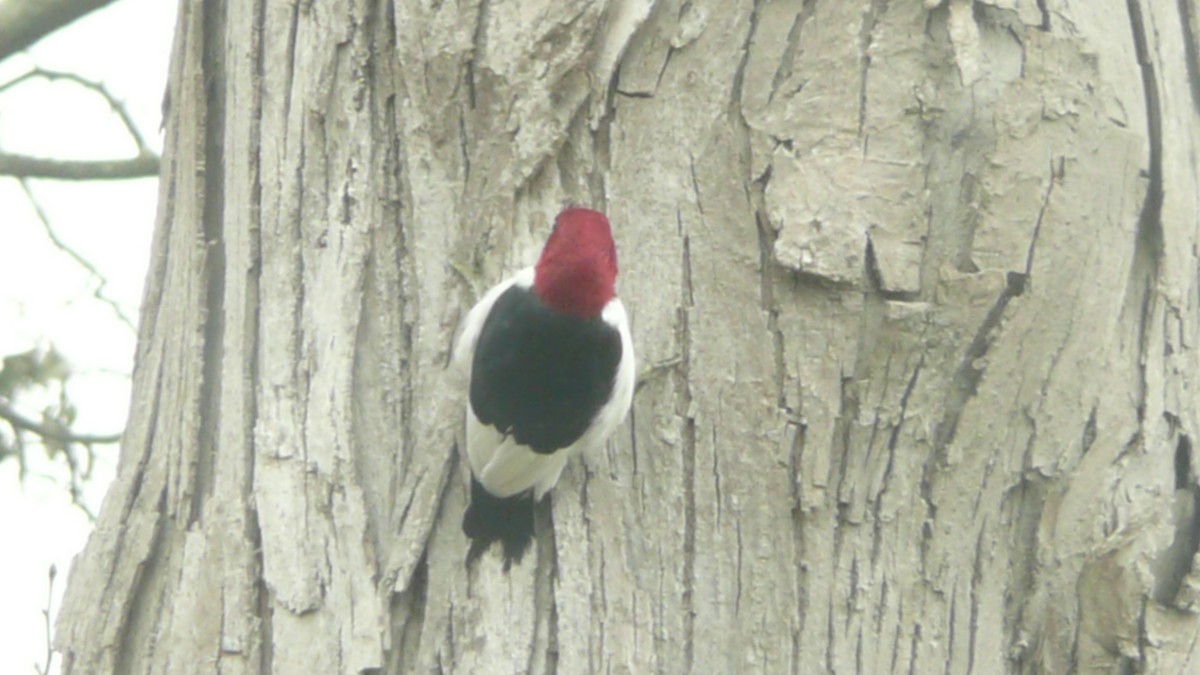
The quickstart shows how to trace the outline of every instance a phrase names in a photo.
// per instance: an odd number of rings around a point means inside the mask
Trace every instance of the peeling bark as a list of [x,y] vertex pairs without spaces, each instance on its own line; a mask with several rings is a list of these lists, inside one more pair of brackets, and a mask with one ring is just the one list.
[[[1092,3],[997,0],[802,2],[655,0],[473,2],[184,0],[173,53],[161,204],[143,310],[131,419],[116,481],[72,574],[57,633],[66,672],[1022,672],[1196,671],[1200,474],[1192,444],[1200,433],[1199,143],[1195,7],[1187,2]],[[456,324],[482,289],[533,258],[554,212],[572,202],[606,209],[614,224],[639,358],[645,365],[629,422],[603,452],[574,461],[537,515],[537,547],[506,575],[490,554],[468,569],[459,521],[467,498],[456,451],[462,420],[461,387],[444,368]]]

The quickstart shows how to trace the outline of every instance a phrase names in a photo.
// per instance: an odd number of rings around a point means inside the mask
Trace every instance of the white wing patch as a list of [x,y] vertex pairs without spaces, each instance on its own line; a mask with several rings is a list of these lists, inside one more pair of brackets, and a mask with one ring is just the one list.
[[483,326],[493,306],[499,297],[514,284],[526,289],[533,284],[535,272],[534,267],[526,267],[511,277],[490,289],[478,303],[468,312],[453,353],[452,362],[453,366],[469,378],[475,349]]
[[498,497],[509,497],[535,487],[535,499],[538,499],[556,483],[574,446],[548,454],[536,453],[527,446],[517,443],[513,436],[505,436],[494,428],[480,423],[473,410],[468,409],[467,436],[468,455],[473,473],[487,491]]

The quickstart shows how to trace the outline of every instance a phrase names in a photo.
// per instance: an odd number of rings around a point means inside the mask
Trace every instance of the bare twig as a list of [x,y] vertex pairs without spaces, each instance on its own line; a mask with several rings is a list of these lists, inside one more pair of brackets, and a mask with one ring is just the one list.
[[[96,512],[83,501],[82,480],[75,476],[70,476],[71,482],[68,486],[67,492],[73,506],[79,509],[90,522],[95,523],[97,516]],[[20,477],[19,482],[24,483],[31,476],[56,484],[61,483],[61,475],[56,468],[47,470],[37,469],[29,470],[26,475]]]
[[22,178],[18,181],[22,188],[42,225],[47,236],[54,245],[73,259],[93,276],[98,282],[93,294],[96,299],[109,305],[119,320],[132,330],[137,331],[134,324],[115,301],[105,295],[104,290],[107,280],[88,260],[75,251],[58,237],[50,223],[49,218],[36,198],[28,184],[27,180]]
[[31,45],[43,37],[51,33],[96,9],[110,4],[115,0],[6,0],[0,3],[0,59],[3,59]]
[[113,111],[120,119],[137,146],[139,155],[152,154],[127,109],[123,101],[119,100],[103,83],[89,79],[72,72],[50,70],[39,67],[35,67],[29,71],[5,83],[0,86],[0,93],[32,79],[43,79],[49,81],[61,80],[73,83],[99,95],[107,102]]
[[155,155],[144,155],[129,159],[88,161],[80,160],[59,160],[0,152],[0,175],[8,175],[20,178],[44,178],[64,180],[111,180],[144,177],[157,177],[159,173],[159,158]]
[[[93,445],[113,443],[120,441],[121,434],[99,435],[76,433],[59,425],[39,423],[20,414],[4,398],[0,398],[0,419],[8,422],[13,428],[14,449],[11,454],[15,454],[19,465],[20,480],[24,481],[28,471],[25,453],[23,432],[28,432],[40,438],[43,444],[51,443],[59,445],[61,455],[67,463],[70,480],[68,491],[72,504],[81,510],[91,521],[95,521],[96,515],[83,500],[82,484],[89,479],[94,466],[95,455]],[[78,448],[83,448],[86,465],[81,464],[81,460],[74,451]]]
[[0,174],[23,178],[28,177],[50,178],[68,180],[100,180],[123,179],[158,175],[160,162],[158,156],[147,144],[123,101],[119,100],[104,84],[70,72],[57,71],[36,67],[0,85],[0,95],[32,79],[70,82],[103,98],[118,118],[136,147],[138,153],[134,158],[90,161],[81,160],[62,160],[0,152]]
[[20,467],[23,449],[18,444],[19,439],[15,439],[11,444],[8,444],[8,440],[4,435],[0,435],[0,463],[10,458],[15,458],[18,462],[19,477],[24,478],[20,475],[21,467]]
[[6,400],[0,399],[0,418],[8,422],[14,429],[31,432],[39,436],[66,444],[76,443],[85,445],[114,443],[120,441],[121,433],[104,435],[79,434],[66,430],[56,429],[37,422],[22,415],[10,406]]
[[14,426],[14,444],[18,462],[18,480],[23,482],[29,474],[29,469],[26,457],[26,451],[23,434],[17,432]]
[[81,471],[78,465],[78,461],[72,451],[71,447],[64,448],[63,454],[68,464],[70,476],[70,483],[68,491],[72,503],[86,515],[90,521],[95,521],[96,515],[83,501],[82,482],[87,480],[91,473],[94,462],[94,454],[90,445],[85,445],[87,452],[88,467],[85,471]]
[[130,380],[131,372],[127,370],[97,366],[98,367],[72,367],[72,373],[89,376],[103,376],[116,377],[126,381]]
[[42,611],[44,617],[46,650],[46,661],[44,667],[40,667],[35,664],[35,670],[41,675],[47,675],[50,673],[53,655],[51,625],[51,617],[53,597],[53,588],[57,572],[56,566],[52,564],[49,569],[48,574],[48,586],[46,607]]

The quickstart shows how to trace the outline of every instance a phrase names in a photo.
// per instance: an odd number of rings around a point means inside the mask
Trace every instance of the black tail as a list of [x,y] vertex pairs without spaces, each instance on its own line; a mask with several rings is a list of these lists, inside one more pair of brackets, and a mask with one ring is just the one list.
[[504,570],[508,570],[514,561],[520,561],[533,538],[534,530],[534,501],[531,491],[505,498],[496,497],[488,492],[472,474],[470,503],[464,514],[462,528],[465,535],[472,540],[466,561],[468,565],[478,558],[493,542],[499,541],[503,544]]

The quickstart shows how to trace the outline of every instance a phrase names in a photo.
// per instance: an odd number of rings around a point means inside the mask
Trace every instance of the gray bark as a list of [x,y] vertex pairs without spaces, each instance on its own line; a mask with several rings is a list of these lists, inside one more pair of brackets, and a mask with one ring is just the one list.
[[[1192,0],[1064,1],[523,0],[487,2],[184,0],[173,59],[162,198],[142,325],[131,416],[117,479],[72,575],[57,631],[68,672],[1005,672],[1200,671],[1198,467],[1192,448],[1200,428],[1199,101],[1196,4]],[[454,450],[463,400],[444,368],[456,323],[484,287],[532,260],[556,209],[571,201],[605,209],[613,220],[643,378],[629,421],[604,452],[573,461],[539,518],[537,549],[506,576],[494,557],[464,568],[464,475]]]

